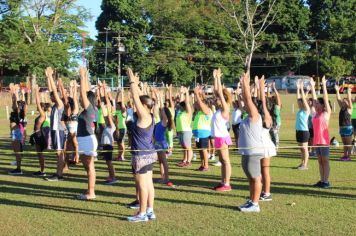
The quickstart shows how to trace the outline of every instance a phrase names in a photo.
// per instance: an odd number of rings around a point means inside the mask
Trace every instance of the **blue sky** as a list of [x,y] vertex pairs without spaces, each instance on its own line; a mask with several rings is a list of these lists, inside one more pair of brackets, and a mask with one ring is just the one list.
[[90,21],[86,22],[86,26],[85,30],[89,31],[90,37],[94,39],[97,34],[97,31],[95,27],[95,23],[97,18],[100,14],[101,13],[101,9],[100,6],[102,1],[100,0],[78,0],[77,3],[77,4],[85,7],[89,10],[93,17]]

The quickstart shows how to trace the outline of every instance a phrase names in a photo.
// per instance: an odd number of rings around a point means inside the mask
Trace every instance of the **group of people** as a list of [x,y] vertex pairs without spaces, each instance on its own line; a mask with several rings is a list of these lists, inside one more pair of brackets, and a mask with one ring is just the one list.
[[[249,201],[239,206],[241,212],[260,212],[258,201],[272,201],[270,190],[271,181],[269,171],[271,157],[276,156],[279,143],[279,129],[281,125],[280,113],[282,105],[280,96],[274,84],[267,84],[263,76],[250,83],[250,76],[244,73],[234,92],[224,87],[221,82],[222,74],[220,69],[213,70],[214,86],[213,96],[207,95],[199,85],[192,92],[183,86],[174,97],[172,86],[161,89],[151,88],[139,81],[139,77],[130,69],[126,70],[130,83],[130,92],[125,96],[125,90],[118,91],[115,99],[105,83],[98,83],[93,92],[89,84],[88,73],[85,68],[79,68],[80,85],[73,79],[67,89],[60,78],[55,81],[52,68],[47,68],[45,72],[50,93],[50,102],[45,94],[35,91],[38,116],[35,120],[33,133],[30,137],[30,143],[35,146],[38,155],[40,170],[33,174],[49,181],[63,180],[63,172],[67,167],[68,159],[75,163],[82,163],[88,175],[88,189],[77,197],[82,200],[96,199],[95,192],[96,175],[94,162],[98,152],[106,162],[108,170],[108,177],[105,184],[117,183],[113,161],[114,146],[116,141],[118,148],[117,160],[124,160],[125,149],[124,136],[128,135],[128,145],[131,149],[131,162],[136,188],[136,200],[129,204],[129,208],[138,209],[138,213],[128,218],[132,223],[157,219],[153,209],[154,203],[153,164],[159,161],[161,178],[157,181],[168,186],[174,186],[170,179],[167,159],[173,149],[174,129],[183,151],[182,161],[176,165],[183,168],[191,166],[193,156],[192,137],[195,137],[195,149],[199,151],[200,159],[200,166],[197,171],[209,171],[209,161],[217,152],[219,159],[217,165],[221,166],[221,181],[212,189],[219,192],[231,191],[230,179],[231,175],[231,166],[229,154],[229,146],[233,145],[230,133],[231,126],[235,139],[235,144],[241,155],[242,168],[248,179],[250,191]],[[330,170],[328,159],[329,153],[329,140],[328,123],[331,112],[324,78],[322,79],[324,97],[318,99],[315,92],[315,84],[311,79],[312,104],[307,102],[307,95],[304,91],[303,81],[299,81],[297,91],[299,110],[297,114],[296,129],[296,137],[302,153],[302,162],[298,169],[307,170],[309,137],[313,137],[314,150],[319,158],[320,181],[314,186],[325,188],[330,187],[328,179]],[[17,168],[8,174],[22,175],[21,164],[23,146],[26,134],[26,114],[27,106],[20,98],[21,91],[17,85],[10,85],[12,97],[12,110],[10,118],[10,125],[13,149],[16,155]],[[351,143],[350,130],[352,106],[349,92],[348,100],[343,100],[338,96],[341,108],[340,115],[340,131],[345,144]],[[50,149],[55,150],[57,158],[57,172],[53,175],[46,178],[44,151]],[[351,152],[345,147],[345,158]],[[230,113],[231,106],[233,108],[231,120]]]

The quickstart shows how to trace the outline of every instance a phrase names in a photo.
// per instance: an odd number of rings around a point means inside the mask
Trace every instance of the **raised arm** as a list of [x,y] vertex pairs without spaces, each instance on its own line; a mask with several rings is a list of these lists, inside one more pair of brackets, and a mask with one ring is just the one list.
[[252,99],[250,89],[250,79],[248,74],[244,73],[242,79],[242,94],[246,110],[248,114],[249,118],[252,123],[256,123],[258,120],[260,115],[259,114],[257,108],[253,102]]
[[350,86],[347,90],[347,95],[348,105],[347,110],[348,108],[350,115],[352,112],[353,107],[352,100],[351,89]]
[[323,94],[325,109],[328,116],[327,119],[329,119],[331,114],[331,109],[329,101],[328,96],[326,85],[326,80],[324,75],[322,79]]
[[74,105],[74,108],[72,112],[75,116],[76,115],[80,112],[79,111],[78,96],[77,91],[78,86],[76,81],[74,80],[72,80],[72,87],[73,85],[72,90],[73,94],[72,97]]
[[[272,85],[276,98],[276,105],[280,107],[281,107],[282,104],[281,101],[280,95],[277,89],[276,90],[275,81]],[[300,88],[303,89],[303,88],[304,87]]]
[[107,91],[105,82],[103,85],[103,87],[104,95],[106,104],[107,112],[108,119],[110,127],[114,127],[115,126],[112,115],[112,107],[109,97],[109,91]]
[[87,80],[87,71],[85,67],[80,67],[79,71],[80,77],[80,96],[82,100],[83,105],[83,109],[87,109],[89,107],[90,103],[87,96],[88,89]]
[[310,83],[312,95],[313,103],[314,108],[315,106],[315,105],[317,98],[315,90],[315,82],[312,77],[311,79],[310,77]]
[[223,92],[223,88],[221,83],[221,79],[222,75],[221,70],[219,67],[217,70],[214,70],[214,78],[215,76],[217,81],[216,83],[218,87],[217,91],[218,93],[218,95],[221,101],[222,107],[222,115],[225,119],[229,119],[229,105],[226,101]]
[[140,99],[140,96],[141,92],[138,86],[139,82],[139,79],[137,74],[134,74],[131,68],[128,68],[127,72],[130,82],[130,86],[131,94],[134,104],[135,105],[138,117],[139,120],[148,119],[150,118],[150,114],[149,113],[144,107]]
[[58,81],[58,86],[61,93],[63,97],[64,103],[64,105],[68,105],[68,96],[66,92],[65,91],[63,83],[62,78],[59,78]]
[[49,66],[46,70],[46,75],[49,81],[50,85],[51,88],[52,86],[52,90],[56,105],[58,109],[62,109],[63,107],[63,103],[58,93],[57,88],[54,81],[53,76],[53,69],[50,67]]
[[307,112],[309,115],[310,111],[310,108],[307,100],[307,96],[304,92],[304,81],[300,81],[301,84],[299,85],[301,90],[301,97],[303,105],[303,110]]
[[193,112],[192,107],[190,103],[190,99],[189,92],[188,88],[184,88],[185,100],[186,110],[189,116],[192,116]]
[[336,83],[334,87],[334,88],[336,92],[336,97],[338,104],[341,109],[342,106],[342,101],[339,91],[339,87]]
[[198,85],[194,90],[195,97],[197,102],[198,103],[200,108],[201,108],[201,110],[204,114],[209,115],[211,114],[211,110],[207,104],[203,102],[201,98],[202,92],[200,87]]
[[264,115],[264,121],[266,125],[267,128],[271,128],[272,126],[272,118],[269,111],[267,107],[265,93],[263,88],[265,87],[265,83],[264,76],[262,76],[262,77],[259,81],[260,93],[260,97],[262,104]]

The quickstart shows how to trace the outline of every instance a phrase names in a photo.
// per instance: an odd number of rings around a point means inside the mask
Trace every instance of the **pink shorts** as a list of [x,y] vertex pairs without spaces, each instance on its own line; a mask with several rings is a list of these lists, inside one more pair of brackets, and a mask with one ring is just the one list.
[[229,145],[233,144],[232,143],[232,141],[230,137],[231,136],[226,136],[228,137],[215,137],[214,140],[214,147],[218,149],[222,147],[224,144]]

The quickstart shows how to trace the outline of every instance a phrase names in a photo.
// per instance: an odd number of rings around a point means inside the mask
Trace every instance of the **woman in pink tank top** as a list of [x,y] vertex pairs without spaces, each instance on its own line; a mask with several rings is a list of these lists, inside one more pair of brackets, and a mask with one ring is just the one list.
[[315,83],[311,78],[311,85],[314,105],[316,112],[315,116],[312,119],[313,128],[314,134],[313,145],[316,146],[315,150],[318,157],[320,177],[320,181],[319,181],[313,186],[323,188],[329,188],[330,184],[328,180],[330,171],[329,160],[329,145],[330,139],[328,127],[331,113],[331,109],[329,101],[326,86],[326,81],[324,76],[322,79],[323,94],[323,98],[317,98],[315,91]]

